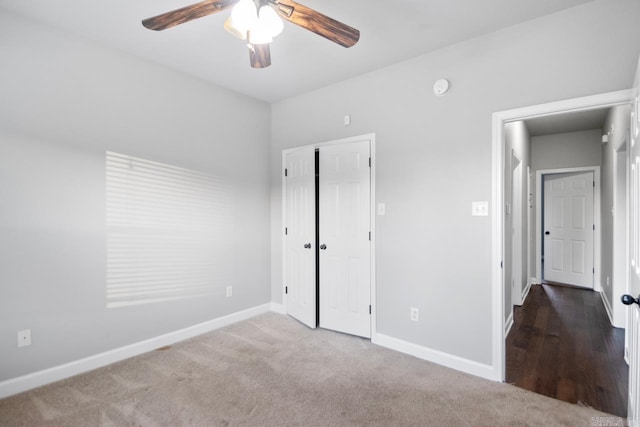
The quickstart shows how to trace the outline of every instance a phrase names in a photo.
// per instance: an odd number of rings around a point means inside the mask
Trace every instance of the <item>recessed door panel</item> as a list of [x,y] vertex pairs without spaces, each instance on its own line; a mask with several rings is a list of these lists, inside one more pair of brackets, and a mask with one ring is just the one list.
[[551,261],[551,270],[554,272],[560,272],[564,271],[564,259],[563,261],[564,253],[564,239],[551,239],[551,249],[552,249],[549,253],[549,258]]
[[564,218],[565,214],[564,205],[565,201],[564,197],[553,197],[552,201],[551,216],[551,223],[552,227],[556,228],[560,228],[564,227]]
[[572,199],[572,208],[571,213],[572,217],[571,221],[571,225],[574,230],[584,230],[586,227],[586,197],[582,196],[573,196]]
[[575,240],[571,242],[572,247],[571,248],[572,261],[571,264],[571,273],[582,275],[586,273],[585,259],[587,258],[585,253],[586,249],[586,242]]
[[544,176],[544,228],[543,232],[544,256],[544,280],[585,287],[593,289],[594,241],[594,172],[579,172],[577,173],[553,174]]

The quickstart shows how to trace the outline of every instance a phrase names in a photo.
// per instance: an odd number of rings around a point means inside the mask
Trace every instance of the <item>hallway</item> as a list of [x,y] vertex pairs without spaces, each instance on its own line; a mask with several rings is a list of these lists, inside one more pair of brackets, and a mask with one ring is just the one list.
[[619,416],[627,416],[628,367],[624,361],[624,330],[612,328],[599,293],[577,288],[546,285],[533,285],[524,305],[514,309],[514,323],[506,341],[506,381],[520,387],[561,400],[588,406]]

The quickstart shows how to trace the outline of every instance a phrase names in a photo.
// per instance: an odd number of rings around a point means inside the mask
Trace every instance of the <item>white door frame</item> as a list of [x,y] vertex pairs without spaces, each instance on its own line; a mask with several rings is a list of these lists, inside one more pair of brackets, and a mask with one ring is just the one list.
[[593,291],[602,292],[601,282],[599,274],[601,270],[601,240],[599,236],[599,230],[601,230],[600,205],[600,190],[601,186],[600,171],[600,166],[593,166],[591,167],[585,167],[565,168],[541,170],[536,170],[536,234],[535,238],[536,242],[536,279],[536,283],[541,283],[542,279],[542,216],[543,214],[542,209],[543,201],[542,192],[543,178],[545,175],[581,172],[593,172],[595,184],[594,194],[593,217],[596,233],[594,233],[594,254],[593,267],[595,271],[593,279]]
[[[377,314],[376,271],[376,233],[375,218],[376,194],[375,190],[376,164],[375,137],[375,132],[363,135],[302,146],[283,150],[281,164],[282,190],[282,194],[286,195],[286,181],[284,178],[284,170],[286,163],[286,157],[288,153],[298,150],[304,147],[312,147],[316,149],[325,146],[350,143],[367,140],[370,142],[371,169],[370,171],[371,179],[370,184],[371,188],[370,201],[371,253],[370,273],[371,299],[371,335],[372,339],[376,336],[377,328]],[[286,199],[283,195],[282,200],[282,223],[281,238],[283,243],[282,254],[282,271],[286,272],[286,242],[284,224],[286,224]],[[285,292],[285,285],[282,286],[282,300],[284,303],[286,313],[287,296]]]
[[629,104],[632,98],[632,90],[614,92],[554,102],[498,112],[494,113],[492,119],[492,210],[494,214],[492,218],[492,311],[492,364],[494,380],[503,382],[505,378],[505,331],[503,326],[504,318],[504,277],[503,270],[501,265],[504,259],[503,229],[504,225],[504,207],[505,199],[504,192],[505,136],[504,127],[506,123],[534,118],[571,112],[591,110]]
[[[512,178],[511,217],[512,232],[511,239],[511,287],[512,305],[522,305],[523,289],[522,279],[523,273],[523,253],[522,249],[524,230],[522,206],[524,192],[522,179],[524,167],[521,160],[512,149],[512,167],[511,180]],[[517,160],[517,164],[514,168],[514,160]],[[517,283],[517,290],[512,286]],[[516,181],[514,177],[518,178]]]
[[[629,207],[630,193],[629,189],[630,167],[629,133],[627,133],[618,146],[614,147],[613,168],[614,173],[613,186],[613,211],[614,215],[613,228],[613,249],[612,282],[612,291],[613,301],[607,301],[610,306],[611,311],[610,315],[613,326],[626,329],[628,310],[618,305],[612,306],[616,300],[615,296],[623,293],[627,295],[630,291],[629,286],[630,278],[629,263],[630,259],[629,246],[629,233],[630,229],[629,216]],[[624,192],[625,203],[621,203],[620,190]],[[619,216],[622,211],[624,216],[624,223],[621,223]],[[625,332],[625,356],[627,347],[627,335]],[[621,169],[625,173],[620,177]]]
[[527,281],[526,288],[522,296],[522,304],[529,292],[530,288],[533,283],[537,283],[532,277],[532,273],[533,267],[531,261],[532,255],[531,251],[532,243],[532,219],[533,221],[532,210],[533,195],[532,191],[533,183],[533,175],[531,171],[531,167],[527,166],[526,175],[527,173],[527,256],[526,263],[527,275],[526,277]]

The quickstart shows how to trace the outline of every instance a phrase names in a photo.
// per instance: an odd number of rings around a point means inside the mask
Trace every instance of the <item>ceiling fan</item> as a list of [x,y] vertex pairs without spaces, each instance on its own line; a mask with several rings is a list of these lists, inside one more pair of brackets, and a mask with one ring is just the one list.
[[142,24],[148,29],[160,31],[199,18],[223,11],[233,6],[231,14],[224,24],[225,29],[234,36],[246,41],[249,49],[251,66],[255,68],[264,68],[271,65],[270,43],[283,29],[283,19],[315,33],[346,48],[353,46],[358,42],[360,35],[358,30],[305,6],[290,0],[205,0],[200,2],[143,20]]

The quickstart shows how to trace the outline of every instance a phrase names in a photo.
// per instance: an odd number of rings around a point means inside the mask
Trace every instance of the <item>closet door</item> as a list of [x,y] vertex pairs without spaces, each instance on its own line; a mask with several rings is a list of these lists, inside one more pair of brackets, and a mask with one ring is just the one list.
[[315,151],[313,147],[307,147],[288,154],[285,159],[285,203],[286,207],[284,223],[286,228],[284,241],[285,249],[285,266],[284,277],[286,289],[286,305],[288,314],[312,328],[316,328],[316,250],[315,227],[316,220],[315,205]]
[[371,290],[370,255],[371,251],[370,238],[370,141],[363,141],[322,147],[319,151],[319,275],[320,327],[364,337],[371,337],[370,303]]

